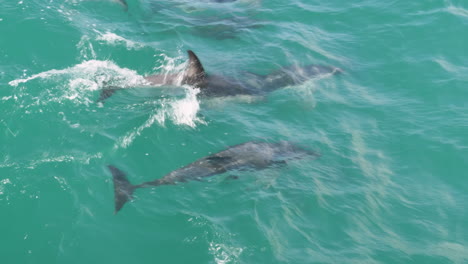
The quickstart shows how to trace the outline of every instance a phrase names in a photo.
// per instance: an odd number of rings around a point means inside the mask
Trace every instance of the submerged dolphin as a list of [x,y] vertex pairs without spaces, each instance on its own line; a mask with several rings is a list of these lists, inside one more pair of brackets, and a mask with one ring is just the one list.
[[200,159],[168,174],[162,178],[146,182],[136,185],[132,185],[128,180],[124,172],[111,165],[107,166],[113,175],[115,202],[115,213],[117,213],[132,196],[133,192],[138,188],[153,187],[164,185],[173,185],[179,182],[185,182],[189,180],[199,180],[201,178],[236,170],[240,171],[252,169],[259,170],[276,165],[284,165],[288,160],[304,158],[308,156],[313,157],[319,157],[317,153],[307,150],[288,142],[270,143],[254,141],[232,146],[227,149]]
[[[146,76],[145,79],[150,86],[172,85],[175,86],[188,85],[199,88],[202,96],[214,97],[219,96],[248,95],[259,95],[290,85],[300,84],[318,75],[329,74],[337,74],[343,71],[336,67],[317,65],[310,65],[302,67],[296,66],[282,68],[267,75],[259,75],[251,73],[246,73],[245,79],[241,82],[237,80],[222,76],[209,74],[206,73],[200,61],[193,51],[188,50],[189,61],[186,70],[180,74],[161,74]],[[107,87],[102,90],[98,101],[103,101],[109,97],[116,91],[124,87]]]
[[122,5],[125,11],[128,11],[128,5],[126,1],[127,0],[115,0]]

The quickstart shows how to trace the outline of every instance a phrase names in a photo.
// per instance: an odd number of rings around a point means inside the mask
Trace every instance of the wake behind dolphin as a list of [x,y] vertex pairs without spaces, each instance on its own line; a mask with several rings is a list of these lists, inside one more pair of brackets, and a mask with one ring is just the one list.
[[317,153],[307,150],[288,142],[271,143],[250,141],[239,145],[232,146],[227,149],[200,159],[181,168],[171,172],[162,178],[146,182],[136,185],[132,185],[128,180],[124,172],[111,165],[107,166],[113,175],[115,202],[115,214],[119,211],[128,200],[132,199],[132,195],[135,190],[139,188],[152,187],[163,185],[173,185],[179,182],[185,182],[189,180],[198,180],[202,178],[224,173],[229,171],[260,170],[276,165],[285,165],[288,160],[305,158],[306,157],[319,157]]
[[[192,50],[187,51],[189,59],[187,68],[182,74],[161,74],[146,76],[145,78],[149,86],[161,86],[165,85],[176,86],[188,85],[193,87],[200,88],[200,95],[208,97],[212,97],[242,95],[260,95],[287,86],[300,84],[316,76],[328,74],[337,74],[343,71],[336,67],[326,66],[322,65],[294,66],[282,68],[267,75],[262,75],[251,73],[246,73],[242,82],[238,80],[223,76],[210,74],[206,73],[204,68],[197,56]],[[98,100],[100,102],[104,101],[117,91],[124,88],[111,86],[103,89]]]

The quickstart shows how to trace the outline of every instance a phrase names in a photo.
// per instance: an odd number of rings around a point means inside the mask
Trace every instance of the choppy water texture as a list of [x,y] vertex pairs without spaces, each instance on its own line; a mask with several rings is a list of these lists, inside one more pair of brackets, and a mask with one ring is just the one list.
[[[128,0],[128,13],[119,2],[108,0],[2,0],[0,12],[0,254],[0,263],[468,263],[468,33],[468,4],[464,1],[388,1],[240,0],[236,2]],[[113,214],[113,185],[106,165],[112,164],[127,172],[130,181],[136,183],[153,180],[195,160],[233,145],[252,140],[271,142],[286,140],[319,152],[321,157],[315,160],[294,160],[283,166],[260,171],[235,172],[236,180],[227,174],[177,185],[138,190],[133,201],[117,214]],[[135,88],[119,91],[103,105],[95,103],[101,88],[107,84],[136,87],[142,84],[144,75],[165,72],[180,72],[185,66],[187,48],[197,52],[207,71],[240,79],[247,73],[266,74],[284,66],[311,64],[333,65],[346,71],[339,76],[324,76],[259,97],[202,98],[190,87],[176,90]]]

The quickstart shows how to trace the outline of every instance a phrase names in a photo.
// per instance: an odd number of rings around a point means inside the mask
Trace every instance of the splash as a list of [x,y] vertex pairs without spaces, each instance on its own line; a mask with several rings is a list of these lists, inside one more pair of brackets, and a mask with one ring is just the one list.
[[[156,123],[164,126],[166,119],[177,125],[187,126],[192,128],[203,121],[196,116],[200,108],[197,98],[199,90],[188,87],[181,87],[181,89],[168,89],[168,87],[150,87],[143,75],[139,75],[136,71],[120,67],[111,61],[89,60],[68,68],[62,69],[54,69],[10,81],[9,85],[14,87],[31,82],[47,85],[46,89],[41,89],[38,94],[31,94],[35,90],[29,90],[27,86],[21,86],[22,105],[35,109],[39,106],[43,107],[51,103],[65,104],[71,102],[76,105],[93,106],[97,99],[97,93],[106,87],[112,86],[126,88],[136,87],[154,89],[151,93],[161,94],[158,98],[141,97],[141,89],[132,90],[131,93],[140,94],[136,97],[144,98],[142,102],[136,102],[132,109],[143,107],[141,111],[146,111],[148,103],[152,105],[150,116],[143,124],[129,132],[119,140],[116,147],[128,147],[142,131]],[[158,67],[159,72],[165,72],[180,71],[180,68],[185,67],[185,63],[178,63],[178,59],[161,55],[162,66]],[[102,103],[98,106],[103,107]],[[174,96],[177,91],[178,95]]]
[[[50,102],[64,103],[66,101],[71,101],[77,105],[83,104],[88,105],[92,104],[95,100],[95,91],[99,90],[107,86],[128,87],[145,86],[146,82],[143,76],[139,75],[134,71],[126,68],[121,68],[111,61],[89,60],[69,68],[63,69],[54,69],[11,81],[10,80],[9,85],[15,87],[33,81],[39,81],[41,84],[46,83],[48,87],[42,90],[40,95],[30,95],[34,101],[25,103],[26,105],[31,106],[38,104],[44,105]],[[19,96],[23,97],[27,95],[26,92]]]
[[210,254],[214,257],[216,263],[219,264],[223,264],[235,262],[243,252],[243,249],[223,244],[213,243],[215,242],[210,242],[209,246],[209,250]]
[[111,32],[107,32],[103,34],[99,32],[97,32],[101,35],[96,38],[98,41],[102,41],[107,43],[107,44],[115,46],[118,45],[125,45],[128,49],[132,49],[136,50],[145,47],[141,44],[127,39],[116,34]]
[[[238,263],[239,259],[246,249],[244,246],[235,243],[234,234],[225,229],[225,227],[215,220],[202,215],[193,215],[187,220],[194,228],[203,228],[206,230],[204,234],[201,238],[207,241],[208,247],[208,251],[213,259],[213,263],[221,264],[232,263]],[[190,243],[200,238],[196,236],[194,237],[187,237],[186,242]]]
[[158,102],[159,108],[154,109],[145,122],[138,127],[126,133],[127,134],[119,139],[113,149],[126,148],[131,145],[136,138],[147,128],[151,127],[155,122],[159,123],[159,125],[164,126],[167,119],[168,119],[177,125],[187,126],[193,128],[198,124],[205,124],[204,120],[196,116],[199,110],[199,102],[196,97],[200,90],[198,89],[187,88],[187,93],[185,98],[179,100],[175,99],[164,99]]
[[183,71],[187,66],[185,62],[186,54],[175,57],[170,57],[163,53],[159,55],[158,54],[156,61],[159,66],[153,68],[154,71],[161,71],[167,73],[178,73],[183,72]]
[[186,125],[190,127],[195,127],[197,122],[203,123],[203,120],[199,119],[197,116],[200,106],[196,96],[200,91],[199,89],[195,89],[187,88],[188,93],[184,99],[176,101],[171,105],[171,112],[170,116],[174,123],[178,125]]

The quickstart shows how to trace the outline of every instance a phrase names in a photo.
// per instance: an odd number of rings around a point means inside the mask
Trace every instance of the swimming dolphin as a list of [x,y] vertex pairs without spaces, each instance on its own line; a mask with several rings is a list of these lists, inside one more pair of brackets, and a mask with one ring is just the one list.
[[[187,85],[199,88],[201,96],[214,97],[240,95],[259,95],[290,85],[294,85],[302,83],[318,75],[331,74],[337,74],[343,71],[336,67],[317,65],[309,65],[304,67],[294,66],[282,68],[267,75],[261,75],[250,73],[245,73],[245,80],[241,82],[237,80],[222,76],[217,75],[207,74],[201,62],[193,51],[187,50],[189,60],[186,70],[180,74],[162,74],[152,75],[144,77],[149,86],[156,86],[167,85],[176,86]],[[103,89],[97,102],[102,102],[113,94],[114,92],[124,88],[111,86]]]
[[115,214],[119,211],[128,200],[132,199],[132,195],[135,190],[139,188],[152,187],[163,185],[173,185],[179,182],[185,182],[189,180],[200,180],[201,178],[236,170],[239,171],[252,169],[259,170],[267,168],[276,165],[284,165],[288,160],[304,158],[308,156],[315,158],[321,156],[317,153],[304,149],[289,142],[270,143],[252,141],[230,147],[222,151],[197,160],[181,168],[171,172],[162,178],[146,182],[136,185],[132,185],[126,177],[125,173],[112,165],[107,165],[113,176],[115,201]]
[[128,5],[126,1],[127,0],[115,0],[122,5],[125,11],[128,11]]

